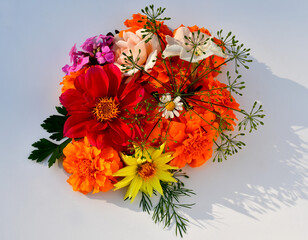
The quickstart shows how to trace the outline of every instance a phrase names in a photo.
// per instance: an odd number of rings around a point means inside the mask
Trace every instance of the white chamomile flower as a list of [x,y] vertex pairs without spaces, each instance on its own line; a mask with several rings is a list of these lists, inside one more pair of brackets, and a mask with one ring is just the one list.
[[173,100],[172,101],[171,94],[169,93],[165,94],[164,93],[160,99],[161,103],[160,101],[159,106],[162,108],[158,111],[163,112],[161,117],[165,117],[167,120],[170,116],[170,118],[174,118],[174,116],[179,117],[180,113],[178,112],[183,110],[183,103],[181,102],[181,98],[182,97],[178,96]]

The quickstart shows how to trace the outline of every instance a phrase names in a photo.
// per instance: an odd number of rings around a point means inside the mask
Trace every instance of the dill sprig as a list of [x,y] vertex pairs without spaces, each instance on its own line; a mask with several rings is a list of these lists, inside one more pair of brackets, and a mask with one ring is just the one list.
[[[190,221],[186,218],[185,218],[181,210],[183,208],[189,209],[195,204],[180,203],[180,197],[187,196],[195,195],[193,190],[185,188],[183,182],[179,178],[183,177],[188,179],[188,176],[180,170],[174,170],[173,177],[178,181],[171,183],[165,182],[161,182],[162,190],[163,188],[164,195],[160,197],[158,204],[153,208],[153,205],[151,199],[147,194],[143,193],[139,205],[143,211],[149,214],[152,209],[153,211],[152,219],[156,223],[163,223],[164,228],[168,228],[175,224],[175,231],[176,235],[183,237],[183,234],[187,232],[187,225]],[[158,193],[154,192],[155,196]]]
[[238,152],[242,147],[246,145],[244,142],[237,140],[237,137],[246,135],[244,133],[240,133],[233,136],[230,134],[229,136],[225,134],[222,133],[220,136],[220,144],[216,141],[214,139],[215,146],[216,144],[215,155],[213,159],[213,162],[217,161],[216,160],[216,158],[218,162],[222,162],[223,158],[225,160],[227,160],[227,156],[230,156]]
[[243,121],[242,121],[238,124],[239,128],[240,131],[243,126],[245,131],[248,126],[250,128],[249,132],[251,132],[253,130],[257,130],[257,127],[259,124],[264,125],[263,121],[261,119],[265,117],[265,113],[264,115],[263,112],[262,105],[259,105],[259,107],[257,107],[258,103],[258,101],[255,101],[250,113],[246,112],[245,110],[241,110],[241,111],[245,116]]

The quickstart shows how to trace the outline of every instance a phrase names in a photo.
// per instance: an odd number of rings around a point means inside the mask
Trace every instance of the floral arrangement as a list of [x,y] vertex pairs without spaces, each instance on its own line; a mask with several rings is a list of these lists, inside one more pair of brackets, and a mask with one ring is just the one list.
[[[264,116],[262,107],[257,100],[249,112],[241,109],[233,94],[242,95],[241,90],[245,87],[237,70],[242,66],[248,69],[247,63],[251,62],[248,49],[238,42],[231,32],[225,35],[220,30],[215,37],[207,29],[196,26],[191,27],[182,25],[173,31],[164,23],[171,18],[161,17],[165,10],[151,5],[124,22],[127,29],[89,38],[80,46],[80,50],[74,45],[69,53],[71,64],[63,67],[62,93],[60,97],[61,106],[56,108],[58,114],[48,117],[41,126],[50,134],[50,140],[43,138],[33,144],[34,149],[28,158],[40,162],[48,158],[49,168],[58,160],[63,160],[63,168],[71,175],[67,181],[74,190],[86,194],[128,188],[123,199],[138,200],[143,211],[153,214],[154,223],[162,222],[165,227],[170,227],[174,222],[176,233],[182,236],[187,230],[188,219],[183,216],[180,208],[191,208],[193,204],[180,204],[180,197],[195,194],[192,190],[185,188],[183,178],[188,177],[181,169],[187,165],[193,168],[200,167],[209,159],[220,162],[246,145],[237,138],[244,136],[243,131],[256,129]],[[226,72],[226,78],[221,77],[223,68],[232,61],[234,65],[234,73]],[[156,206],[152,202],[153,196],[158,200]],[[243,119],[237,124],[239,113]],[[237,134],[232,134],[238,124]],[[218,76],[225,81],[217,81]]]

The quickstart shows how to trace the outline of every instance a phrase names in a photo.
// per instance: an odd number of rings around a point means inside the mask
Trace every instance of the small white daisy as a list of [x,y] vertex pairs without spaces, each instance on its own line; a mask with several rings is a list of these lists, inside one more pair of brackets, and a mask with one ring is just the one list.
[[171,94],[170,93],[164,94],[161,96],[159,106],[162,108],[158,111],[163,112],[161,117],[165,117],[167,120],[170,116],[170,118],[174,118],[174,116],[179,117],[180,113],[178,112],[183,110],[183,103],[179,101],[181,101],[181,97],[179,96],[177,96],[172,102]]

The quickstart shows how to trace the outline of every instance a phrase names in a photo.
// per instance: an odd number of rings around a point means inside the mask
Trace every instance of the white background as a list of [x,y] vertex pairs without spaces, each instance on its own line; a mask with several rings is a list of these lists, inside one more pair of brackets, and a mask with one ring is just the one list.
[[162,230],[162,226],[154,224],[149,216],[139,210],[137,201],[133,204],[122,201],[124,191],[87,195],[72,191],[71,186],[65,181],[68,177],[59,162],[49,169],[45,163],[39,164],[26,159],[32,150],[31,144],[42,137],[48,136],[39,126],[47,116],[54,114],[60,92],[59,82],[63,76],[60,68],[69,61],[68,52],[74,43],[80,45],[87,37],[123,28],[123,21],[150,3],[167,8],[166,15],[173,19],[167,24],[174,29],[181,24],[203,26],[215,33],[218,29],[231,30],[243,42],[252,49],[253,63],[250,70],[241,70],[247,85],[243,97],[237,98],[242,106],[248,108],[256,98],[263,103],[266,113],[265,126],[245,137],[246,147],[239,154],[222,163],[207,162],[204,166],[196,169],[185,168],[191,178],[185,183],[197,193],[195,197],[184,200],[198,203],[192,209],[184,212],[191,222],[185,239],[247,239],[251,240],[268,239],[308,239],[308,84],[307,79],[308,1],[265,0],[259,1],[236,0],[204,1],[127,1],[35,0],[28,1],[0,0],[0,106],[1,111],[0,126],[1,130],[0,145],[1,152],[0,171],[0,240],[125,239],[177,239],[173,229]]

